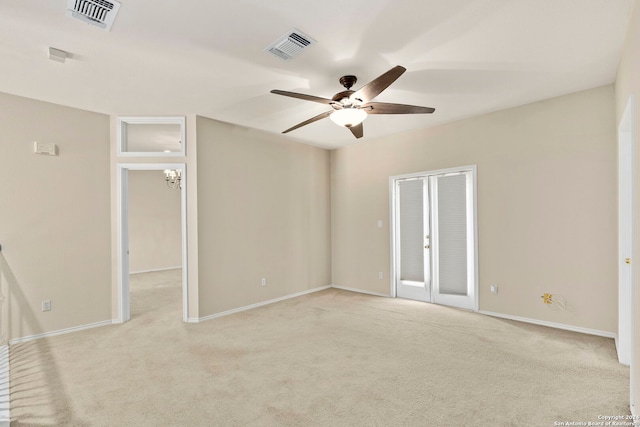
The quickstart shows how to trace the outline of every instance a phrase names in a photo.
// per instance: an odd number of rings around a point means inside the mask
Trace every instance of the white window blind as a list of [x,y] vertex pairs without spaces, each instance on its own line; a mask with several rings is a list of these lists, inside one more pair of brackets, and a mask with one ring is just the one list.
[[468,281],[467,272],[467,208],[466,186],[467,178],[465,173],[457,175],[443,176],[437,178],[437,200],[438,208],[437,212],[438,242],[438,272],[439,294],[467,295],[467,285]]
[[424,204],[423,193],[424,182],[421,178],[417,180],[401,181],[399,184],[399,223],[400,245],[400,279],[407,281],[424,282],[424,217],[423,208]]

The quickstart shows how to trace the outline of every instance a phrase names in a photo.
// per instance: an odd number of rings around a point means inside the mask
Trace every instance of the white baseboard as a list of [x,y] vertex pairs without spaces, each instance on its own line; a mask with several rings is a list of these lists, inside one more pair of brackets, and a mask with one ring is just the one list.
[[478,313],[480,314],[517,321],[544,326],[581,333],[598,336],[615,339],[616,333],[598,330],[551,322],[505,314],[479,310]]
[[376,296],[389,298],[390,296],[387,294],[378,293],[359,289],[341,286],[333,284],[330,286],[333,288],[351,292],[361,293]]
[[166,271],[170,270],[181,269],[182,267],[183,266],[179,266],[175,267],[171,267],[155,269],[146,270],[136,271],[130,271],[130,275],[146,273],[157,272]]
[[111,320],[107,320],[105,321],[99,322],[58,330],[45,333],[28,336],[20,338],[12,339],[9,342],[9,344],[15,344],[27,342],[43,338],[51,337],[55,336],[94,328],[108,325],[112,325],[114,322]]
[[9,375],[9,347],[7,344],[0,346],[0,427],[9,426],[10,424],[10,397],[9,390],[10,392]]
[[297,297],[331,288],[331,285],[328,285],[319,287],[273,299],[249,305],[202,317],[197,319],[191,318],[186,321],[189,323],[196,323],[216,318],[221,317],[256,308],[278,302]]

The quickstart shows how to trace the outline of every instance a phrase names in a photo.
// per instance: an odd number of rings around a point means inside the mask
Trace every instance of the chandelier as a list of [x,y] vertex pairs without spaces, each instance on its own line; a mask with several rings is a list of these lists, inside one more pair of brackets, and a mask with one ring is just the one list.
[[174,189],[182,189],[181,178],[181,170],[177,169],[173,170],[167,168],[164,172],[166,184],[169,188]]

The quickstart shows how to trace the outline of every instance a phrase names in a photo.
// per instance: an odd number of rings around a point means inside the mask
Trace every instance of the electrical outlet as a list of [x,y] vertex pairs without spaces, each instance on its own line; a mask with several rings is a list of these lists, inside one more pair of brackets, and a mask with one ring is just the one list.
[[263,287],[267,285],[267,283],[266,278],[262,278],[261,281],[261,286],[263,286]]
[[43,300],[41,304],[42,304],[42,312],[51,311],[51,300]]
[[378,277],[380,280],[383,279],[383,272],[379,272],[378,275]]
[[498,293],[498,286],[496,285],[491,285],[490,288],[491,293],[496,294]]

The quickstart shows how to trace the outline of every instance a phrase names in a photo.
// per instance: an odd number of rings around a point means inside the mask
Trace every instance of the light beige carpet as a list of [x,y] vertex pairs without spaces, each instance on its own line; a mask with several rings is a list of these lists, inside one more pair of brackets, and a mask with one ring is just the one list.
[[182,324],[179,278],[153,274],[143,278],[132,294],[132,320],[124,325],[114,325],[11,346],[12,425],[137,426],[553,426],[555,421],[596,421],[599,415],[628,414],[629,369],[617,364],[613,340],[513,322],[429,304],[363,295],[332,289],[198,324]]

